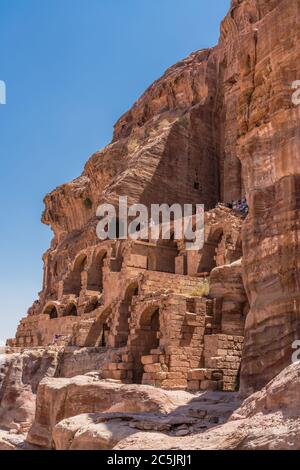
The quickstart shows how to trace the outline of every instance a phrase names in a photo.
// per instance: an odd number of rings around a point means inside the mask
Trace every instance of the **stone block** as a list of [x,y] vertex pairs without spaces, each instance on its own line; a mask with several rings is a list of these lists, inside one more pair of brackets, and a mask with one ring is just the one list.
[[127,376],[126,370],[113,370],[111,371],[110,372],[110,378],[118,380],[125,379]]
[[159,360],[159,356],[157,355],[149,355],[145,356],[142,356],[141,359],[142,364],[146,365],[149,364],[157,363]]
[[128,266],[137,268],[146,269],[147,269],[147,256],[134,254],[131,254],[130,258],[128,261]]
[[153,374],[155,378],[155,380],[164,380],[168,378],[168,373],[166,372],[158,372],[154,374]]
[[155,364],[146,364],[144,367],[145,372],[155,373],[156,372],[161,372],[162,370],[160,362]]
[[116,370],[118,369],[118,365],[120,364],[114,363],[110,363],[106,365],[107,369],[107,370],[112,371],[112,370]]
[[176,372],[169,372],[167,373],[168,379],[175,379],[180,378],[178,379],[185,378],[185,374],[182,372],[178,371]]
[[187,381],[183,379],[167,379],[163,381],[162,381],[161,385],[163,388],[170,389],[179,389],[183,390],[186,389],[187,385]]
[[131,362],[133,361],[133,357],[132,354],[128,353],[124,354],[122,354],[122,361],[125,362]]
[[191,326],[189,327],[194,327],[199,326],[198,315],[195,313],[187,312],[185,316],[185,321],[186,325]]
[[117,364],[117,369],[120,370],[132,370],[133,368],[133,363],[129,363],[129,362],[127,363],[121,363]]
[[205,369],[194,369],[189,371],[188,372],[188,379],[191,380],[204,380],[205,378]]

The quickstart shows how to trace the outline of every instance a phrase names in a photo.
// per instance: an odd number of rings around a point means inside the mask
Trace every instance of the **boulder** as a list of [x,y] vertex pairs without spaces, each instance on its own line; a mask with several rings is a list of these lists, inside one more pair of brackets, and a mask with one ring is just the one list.
[[57,423],[63,420],[83,413],[108,412],[123,412],[130,413],[134,412],[167,414],[191,398],[190,394],[184,392],[180,395],[175,392],[170,392],[146,385],[124,385],[119,382],[99,380],[91,376],[79,376],[72,378],[46,378],[41,382],[38,390],[35,420],[29,432],[27,439],[30,443],[48,448],[52,447],[52,431]]

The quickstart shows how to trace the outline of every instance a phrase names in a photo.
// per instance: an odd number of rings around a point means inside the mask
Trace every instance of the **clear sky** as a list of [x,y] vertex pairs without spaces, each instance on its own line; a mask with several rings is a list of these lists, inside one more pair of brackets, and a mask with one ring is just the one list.
[[195,50],[215,45],[218,39],[220,22],[229,8],[230,0],[0,0],[0,79],[7,83],[7,105],[0,105],[0,150],[1,166],[0,179],[1,221],[0,242],[1,258],[0,281],[0,341],[14,335],[17,324],[37,296],[42,284],[42,254],[48,247],[52,235],[50,229],[40,223],[44,195],[55,187],[78,176],[90,154],[107,144],[111,140],[113,124],[133,103],[147,87],[169,67]]

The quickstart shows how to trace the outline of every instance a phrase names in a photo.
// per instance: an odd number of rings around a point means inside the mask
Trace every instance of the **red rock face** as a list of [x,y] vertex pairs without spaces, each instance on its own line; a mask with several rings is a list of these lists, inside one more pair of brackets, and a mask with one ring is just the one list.
[[203,202],[209,208],[213,207],[219,199],[218,178],[218,164],[213,122],[214,116],[212,103],[216,94],[216,59],[210,50],[203,50],[192,55],[169,69],[162,78],[155,82],[128,112],[116,124],[112,143],[100,152],[95,153],[87,163],[82,177],[57,189],[45,198],[46,209],[43,218],[44,222],[51,225],[56,235],[83,229],[95,214],[97,206],[103,201],[118,203],[118,195],[127,195],[130,203],[141,202],[148,206],[153,203],[186,203]]
[[240,137],[237,143],[238,153],[243,169],[243,178],[250,207],[250,213],[244,225],[243,262],[245,283],[249,298],[251,309],[247,316],[245,346],[242,365],[242,390],[246,392],[259,388],[291,362],[292,351],[291,343],[300,336],[300,302],[299,285],[300,281],[299,242],[300,137],[299,126],[300,109],[292,104],[292,82],[300,77],[300,49],[299,45],[300,23],[300,2],[295,0],[284,0],[269,2],[257,2],[258,20],[255,24],[256,31],[242,35],[240,43],[240,82],[239,121]]

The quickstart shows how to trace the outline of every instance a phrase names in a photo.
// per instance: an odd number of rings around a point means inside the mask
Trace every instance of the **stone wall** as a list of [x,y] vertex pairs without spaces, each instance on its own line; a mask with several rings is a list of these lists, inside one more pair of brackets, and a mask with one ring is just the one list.
[[[196,386],[189,379],[191,372],[205,367],[205,338],[214,333],[243,334],[246,297],[242,282],[240,263],[229,264],[241,254],[241,229],[242,219],[223,205],[205,214],[205,243],[202,249],[195,252],[193,263],[181,240],[176,242],[130,241],[111,241],[81,250],[74,258],[58,283],[57,294],[44,295],[19,325],[15,339],[9,342],[10,346],[25,347],[43,346],[54,344],[75,347],[74,353],[70,352],[68,358],[74,357],[74,370],[80,370],[80,364],[75,364],[82,356],[76,348],[96,348],[95,356],[99,355],[99,365],[103,377],[120,380],[126,383],[141,383],[167,388],[191,388]],[[188,269],[178,274],[178,261],[186,257]],[[68,376],[72,373],[65,359],[61,364]],[[204,276],[201,271],[206,262],[208,271]],[[217,372],[223,374],[225,366]],[[212,374],[209,369],[205,376]]]

